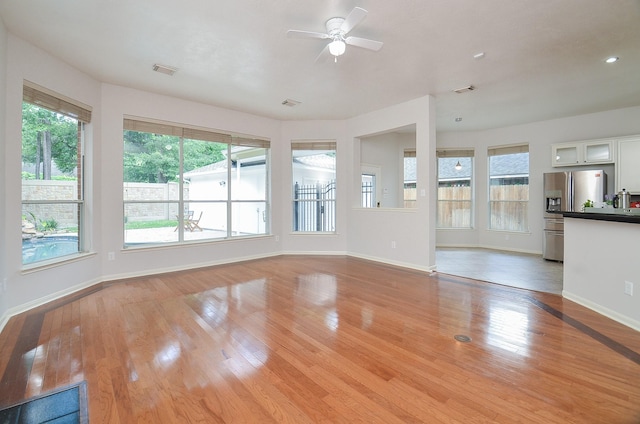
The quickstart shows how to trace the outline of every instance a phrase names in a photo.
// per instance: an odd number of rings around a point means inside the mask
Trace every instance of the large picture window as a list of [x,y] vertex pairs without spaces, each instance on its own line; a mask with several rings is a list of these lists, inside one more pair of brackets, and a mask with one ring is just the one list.
[[472,228],[473,224],[473,166],[474,150],[438,150],[437,154],[438,178],[437,201],[437,228]]
[[25,82],[23,89],[22,124],[22,265],[28,265],[45,261],[56,261],[63,260],[84,250],[84,183],[83,152],[84,126],[91,121],[91,109],[31,83]]
[[124,204],[124,232],[125,246],[186,242],[198,240],[216,240],[234,237],[260,235],[269,233],[268,166],[270,144],[268,140],[237,136],[206,130],[189,128],[170,124],[152,123],[134,119],[124,119],[124,184],[123,188]]
[[293,184],[292,192],[293,200],[293,232],[335,232],[336,169],[336,143],[332,141],[315,141],[313,142],[298,142],[292,143],[292,156]]
[[528,145],[518,145],[492,148],[488,149],[489,163],[489,228],[495,230],[501,230],[517,232],[529,232],[528,219],[529,183],[529,154]]

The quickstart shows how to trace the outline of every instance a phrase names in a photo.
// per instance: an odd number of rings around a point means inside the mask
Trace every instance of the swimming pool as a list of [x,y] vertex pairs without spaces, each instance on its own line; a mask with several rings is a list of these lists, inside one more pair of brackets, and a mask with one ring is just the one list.
[[78,237],[75,235],[54,235],[37,238],[25,239],[22,243],[22,264],[28,264],[40,261],[52,259],[63,256],[78,253],[79,249],[78,242]]

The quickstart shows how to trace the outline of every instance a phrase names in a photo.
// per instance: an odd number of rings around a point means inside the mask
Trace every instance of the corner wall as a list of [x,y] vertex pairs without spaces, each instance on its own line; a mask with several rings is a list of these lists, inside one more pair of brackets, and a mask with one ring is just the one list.
[[[348,249],[351,255],[392,264],[430,271],[435,268],[435,194],[436,190],[435,175],[435,102],[433,96],[424,97],[367,114],[348,120],[347,139],[354,143],[350,191]],[[361,192],[360,155],[359,138],[386,132],[393,129],[405,127],[411,125],[416,125],[417,200],[415,209],[361,208],[359,204]]]

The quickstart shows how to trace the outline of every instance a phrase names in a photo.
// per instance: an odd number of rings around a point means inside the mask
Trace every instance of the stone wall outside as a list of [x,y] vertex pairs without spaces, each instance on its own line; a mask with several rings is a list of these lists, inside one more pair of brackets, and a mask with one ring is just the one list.
[[[155,203],[125,204],[126,212],[125,219],[129,221],[175,220],[178,213],[179,188],[178,183],[170,182],[165,184],[145,183],[125,183],[123,193],[125,201],[135,201],[146,200],[159,201],[164,203]],[[77,181],[39,180],[22,180],[22,199],[43,201],[50,200],[76,200],[78,196]],[[78,226],[78,208],[76,204],[29,204],[22,207],[23,219],[30,221],[34,220],[39,223],[43,221],[56,220],[59,229]],[[188,188],[185,188],[183,198],[188,201]],[[172,200],[176,203],[167,203]]]

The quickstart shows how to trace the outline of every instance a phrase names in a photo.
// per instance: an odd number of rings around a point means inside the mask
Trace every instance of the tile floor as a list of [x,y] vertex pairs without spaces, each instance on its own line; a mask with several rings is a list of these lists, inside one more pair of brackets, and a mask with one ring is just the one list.
[[541,255],[520,253],[478,248],[436,248],[436,259],[437,271],[442,273],[471,278],[509,286],[550,293],[561,294],[562,290],[563,264],[558,262],[544,260]]

